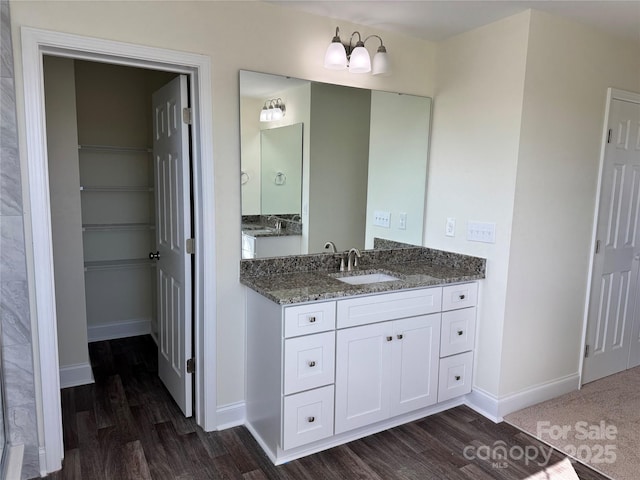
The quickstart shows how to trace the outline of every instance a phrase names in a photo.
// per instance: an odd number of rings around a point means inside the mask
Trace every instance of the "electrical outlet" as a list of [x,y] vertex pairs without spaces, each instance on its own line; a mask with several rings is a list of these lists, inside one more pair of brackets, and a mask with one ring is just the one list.
[[407,213],[403,212],[402,212],[400,213],[399,214],[399,221],[398,228],[401,230],[406,230],[407,226]]
[[390,212],[386,211],[375,211],[374,214],[374,225],[386,228],[390,228]]
[[488,243],[495,243],[495,230],[496,224],[487,222],[474,222],[468,222],[467,227],[467,240],[472,241]]
[[448,217],[446,222],[445,235],[451,237],[455,236],[455,225],[456,223],[455,218]]

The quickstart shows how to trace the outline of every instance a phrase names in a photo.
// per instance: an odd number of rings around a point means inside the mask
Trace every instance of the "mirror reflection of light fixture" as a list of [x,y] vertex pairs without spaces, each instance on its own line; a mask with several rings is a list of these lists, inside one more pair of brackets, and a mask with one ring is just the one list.
[[[348,68],[351,73],[366,73],[371,71],[373,75],[387,75],[391,73],[391,67],[387,52],[382,40],[378,35],[370,35],[363,40],[359,31],[354,31],[351,35],[349,44],[343,44],[339,35],[339,27],[336,27],[336,33],[325,54],[324,67],[328,69],[342,70]],[[365,47],[365,43],[371,38],[376,38],[380,41],[380,45],[377,50],[372,63],[368,51]],[[357,41],[353,47],[353,39],[357,34]]]
[[286,111],[286,107],[281,98],[271,99],[266,101],[260,113],[259,118],[260,122],[265,122],[281,120],[284,116]]

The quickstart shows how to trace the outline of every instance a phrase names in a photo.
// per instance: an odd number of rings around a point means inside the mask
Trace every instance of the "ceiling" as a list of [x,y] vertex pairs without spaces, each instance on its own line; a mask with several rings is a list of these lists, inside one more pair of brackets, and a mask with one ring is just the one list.
[[640,43],[640,0],[587,0],[536,0],[532,1],[522,0],[431,0],[393,1],[385,0],[351,1],[329,0],[322,1],[292,0],[265,0],[270,3],[307,12],[376,28],[376,30],[391,31],[436,42],[458,34],[493,22],[531,8],[543,11],[599,28],[615,36],[631,39]]

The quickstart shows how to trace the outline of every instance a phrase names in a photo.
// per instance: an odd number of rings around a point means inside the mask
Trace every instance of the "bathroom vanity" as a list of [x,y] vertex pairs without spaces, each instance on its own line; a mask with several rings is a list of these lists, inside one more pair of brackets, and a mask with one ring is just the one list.
[[309,255],[282,259],[267,259],[244,263],[240,280],[247,286],[247,426],[274,463],[278,464],[365,436],[458,405],[471,388],[478,280],[484,277],[484,260],[422,248],[365,252],[357,271],[340,273],[337,269],[340,254]]

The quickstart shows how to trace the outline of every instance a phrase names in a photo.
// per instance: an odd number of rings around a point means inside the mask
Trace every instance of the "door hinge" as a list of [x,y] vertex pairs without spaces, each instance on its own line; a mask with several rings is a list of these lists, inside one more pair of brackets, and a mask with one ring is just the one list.
[[183,123],[190,125],[192,124],[192,109],[187,107],[186,107],[184,108],[183,109]]
[[587,343],[585,346],[584,352],[584,356],[586,359],[589,355],[590,351],[590,347]]
[[195,358],[191,358],[187,360],[186,364],[186,368],[187,374],[191,374],[195,373]]
[[186,249],[186,253],[191,255],[195,254],[195,239],[193,238],[187,238],[185,243]]
[[600,250],[600,240],[596,240],[595,253],[598,254]]
[[611,143],[612,129],[609,129],[608,132],[607,142],[608,144]]

